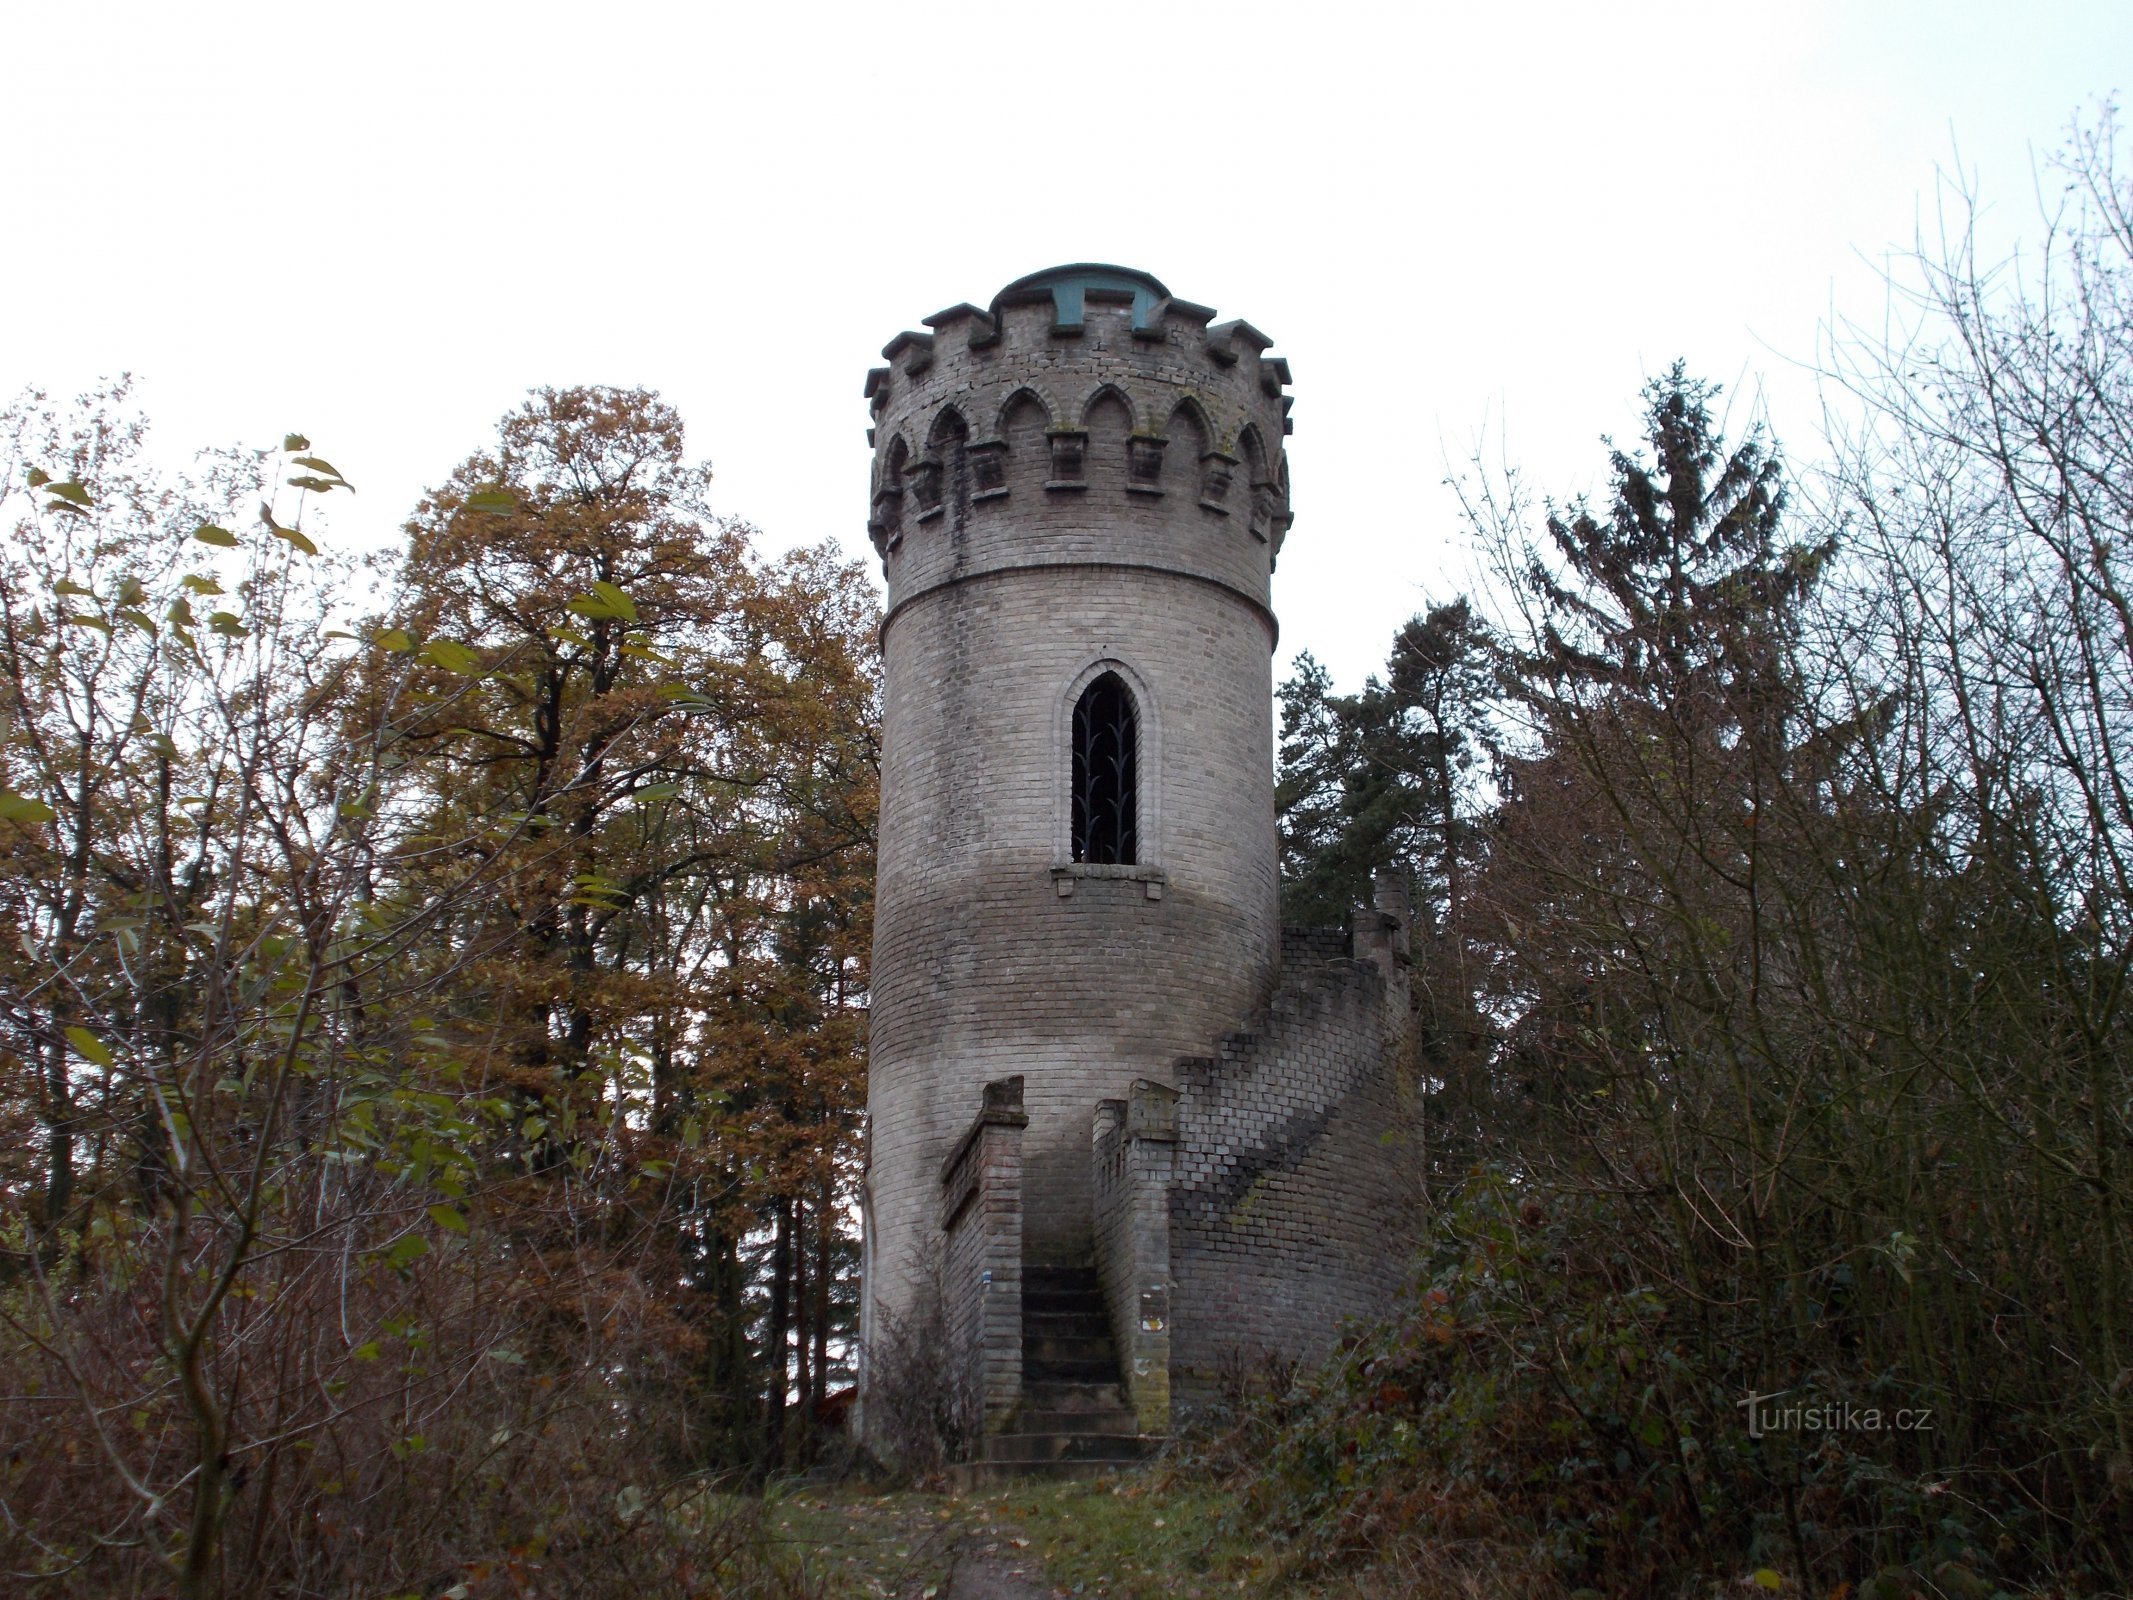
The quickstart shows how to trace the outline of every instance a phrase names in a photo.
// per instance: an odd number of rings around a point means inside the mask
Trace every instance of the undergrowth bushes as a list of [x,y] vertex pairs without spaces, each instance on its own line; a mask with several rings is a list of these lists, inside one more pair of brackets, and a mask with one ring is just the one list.
[[1802,1368],[1752,1432],[1741,1400],[1763,1379],[1751,1347],[1723,1330],[1724,1297],[1698,1307],[1646,1280],[1621,1246],[1625,1229],[1650,1223],[1631,1198],[1542,1192],[1495,1169],[1475,1172],[1440,1218],[1427,1267],[1405,1313],[1290,1390],[1258,1396],[1199,1459],[1240,1492],[1239,1521],[1281,1541],[1300,1575],[1484,1572],[1506,1592],[1583,1588],[1620,1597],[1706,1593],[1711,1582],[1759,1574],[1793,1592],[1980,1597],[1998,1590],[2109,1594],[2109,1562],[2125,1560],[2126,1527],[2097,1525],[2053,1547],[2018,1481],[1987,1461],[1969,1468],[1937,1459],[1931,1429],[1897,1427],[1897,1415],[1930,1411],[1904,1374],[1845,1364],[1841,1337],[1823,1363]]

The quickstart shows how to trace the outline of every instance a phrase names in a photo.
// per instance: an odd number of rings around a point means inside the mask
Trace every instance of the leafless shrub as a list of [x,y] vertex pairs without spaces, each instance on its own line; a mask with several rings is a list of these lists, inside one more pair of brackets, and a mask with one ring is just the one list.
[[884,1308],[880,1314],[881,1335],[865,1354],[869,1377],[865,1423],[867,1440],[896,1472],[920,1478],[937,1472],[948,1463],[963,1459],[983,1430],[942,1356],[949,1342],[938,1280],[923,1281],[909,1309],[901,1313]]

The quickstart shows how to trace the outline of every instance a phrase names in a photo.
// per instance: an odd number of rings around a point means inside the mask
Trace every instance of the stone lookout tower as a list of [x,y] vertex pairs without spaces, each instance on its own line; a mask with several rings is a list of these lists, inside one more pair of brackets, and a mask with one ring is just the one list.
[[[885,713],[875,941],[862,1361],[939,1303],[976,1436],[1008,1426],[1020,1402],[1024,1269],[1055,1284],[1095,1270],[1115,1337],[1111,1352],[1147,1432],[1167,1422],[1168,1299],[1185,1281],[1159,1239],[1136,1259],[1099,1145],[1127,1140],[1128,1106],[1144,1134],[1179,1143],[1179,1092],[1224,1032],[1266,1012],[1284,975],[1273,785],[1270,576],[1288,526],[1286,365],[1258,330],[1173,296],[1151,275],[1115,267],[1075,264],[1019,279],[982,308],[958,304],[890,342],[865,388],[873,410],[870,534],[886,570]],[[1180,1174],[1169,1169],[1142,1206],[1170,1215]]]

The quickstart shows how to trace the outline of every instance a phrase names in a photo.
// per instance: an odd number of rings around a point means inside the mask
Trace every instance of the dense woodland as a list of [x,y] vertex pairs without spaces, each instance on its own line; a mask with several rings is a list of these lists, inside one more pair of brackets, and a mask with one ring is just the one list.
[[[123,387],[68,405],[29,395],[7,410],[0,628],[0,1166],[0,1586],[56,1595],[722,1594],[787,1586],[697,1490],[755,1484],[827,1459],[852,1304],[877,737],[874,591],[824,548],[769,560],[712,509],[673,412],[641,391],[539,391],[413,511],[401,550],[368,567],[334,557],[318,515],[350,486],[311,441],[159,468]],[[2133,585],[2133,201],[2104,122],[2060,158],[2047,234],[2005,271],[1974,258],[1963,204],[1895,286],[1895,337],[1832,336],[1830,437],[1795,458],[1679,366],[1655,382],[1596,502],[1550,500],[1500,469],[1457,480],[1485,583],[1401,628],[1382,672],[1346,695],[1306,656],[1279,694],[1286,915],[1338,922],[1388,862],[1411,879],[1430,1245],[1402,1312],[1316,1375],[1271,1366],[1173,1470],[1225,1486],[1240,1526],[1292,1553],[1285,1570],[1386,1592],[1706,1594],[1714,1577],[1813,1594],[2133,1593]]]
[[2133,210],[2104,124],[2054,165],[2049,235],[2002,270],[1976,260],[1961,195],[1891,307],[1901,340],[1833,338],[1830,414],[1851,419],[1813,470],[1791,471],[1757,426],[1722,437],[1717,390],[1674,369],[1645,390],[1644,438],[1615,450],[1602,501],[1537,501],[1516,476],[1476,470],[1460,487],[1488,593],[1431,607],[1398,632],[1383,672],[1345,696],[1308,659],[1281,691],[1285,870],[1293,915],[1315,921],[1358,899],[1376,862],[1404,863],[1432,926],[1417,943],[1434,1239],[1406,1320],[1273,1408],[1275,1465],[1243,1472],[1253,1502],[1330,1561],[1481,1546],[1494,1573],[1641,1595],[1687,1592],[1695,1574],[1746,1569],[1814,1593],[1981,1595],[2054,1579],[2072,1593],[2133,1593],[2133,720]]
[[626,1530],[674,1480],[707,1467],[755,1476],[803,1463],[845,1347],[854,1285],[849,1203],[861,1106],[876,758],[874,596],[861,573],[818,548],[766,562],[745,528],[716,519],[674,413],[645,392],[541,391],[414,510],[401,554],[368,570],[322,554],[305,514],[348,484],[307,439],[159,474],[121,390],[60,407],[31,396],[8,413],[10,542],[0,600],[7,744],[0,886],[16,936],[0,953],[5,1189],[6,1551],[15,1573],[80,1571],[80,1593],[110,1592],[120,1571],[181,1593],[434,1593],[464,1563],[630,1561]]

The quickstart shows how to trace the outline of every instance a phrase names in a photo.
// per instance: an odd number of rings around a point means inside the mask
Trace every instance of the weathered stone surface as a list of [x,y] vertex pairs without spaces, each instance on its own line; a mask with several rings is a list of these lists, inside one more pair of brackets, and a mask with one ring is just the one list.
[[[1095,1267],[1125,1395],[1140,1433],[1166,1431],[1173,1400],[1205,1393],[1224,1364],[1325,1354],[1346,1318],[1382,1310],[1405,1270],[1405,910],[1394,895],[1339,933],[1278,927],[1269,578],[1288,525],[1286,366],[1248,323],[1221,323],[1138,272],[1076,267],[1020,281],[985,309],[958,305],[890,343],[867,384],[876,454],[869,527],[888,579],[881,824],[873,985],[862,1357],[876,1327],[940,1277],[954,1389],[995,1436],[1015,1404],[1023,1349],[1005,1319],[1028,1270]],[[1072,719],[1079,694],[1106,671],[1127,684],[1137,719],[1134,860],[1078,863],[1072,850]],[[1012,1080],[1026,1127],[999,1113]]]
[[[1005,299],[994,319],[965,306],[932,319],[934,333],[899,337],[868,386],[875,409],[874,531],[888,578],[881,825],[870,1048],[869,1255],[862,1338],[882,1307],[901,1310],[940,1243],[934,1173],[986,1081],[1017,1073],[1026,1078],[1025,1237],[1033,1261],[1086,1261],[1093,1246],[1089,1183],[1090,1120],[1095,1102],[1156,1077],[1267,999],[1278,963],[1268,587],[1275,540],[1254,538],[1248,516],[1202,506],[1202,454],[1227,452],[1240,514],[1255,481],[1285,527],[1284,401],[1262,338],[1241,324],[1210,339],[1207,310],[1147,292],[1136,329],[1135,291],[1083,294],[1079,327],[1063,329],[1056,297],[1042,286]],[[1077,869],[1070,852],[1070,719],[1081,688],[1107,669],[1129,684],[1140,720],[1139,877]],[[1167,437],[1153,480],[1134,478],[1133,436]],[[970,449],[997,443],[999,487],[980,490]],[[1064,481],[1053,431],[1086,436]]]
[[967,1436],[974,1438],[999,1431],[1016,1408],[1021,1394],[1023,1213],[1022,1196],[1022,1139],[1029,1120],[1023,1109],[1023,1079],[1016,1077],[986,1084],[979,1113],[944,1163],[940,1173],[942,1248],[941,1295],[947,1348],[940,1356]]

